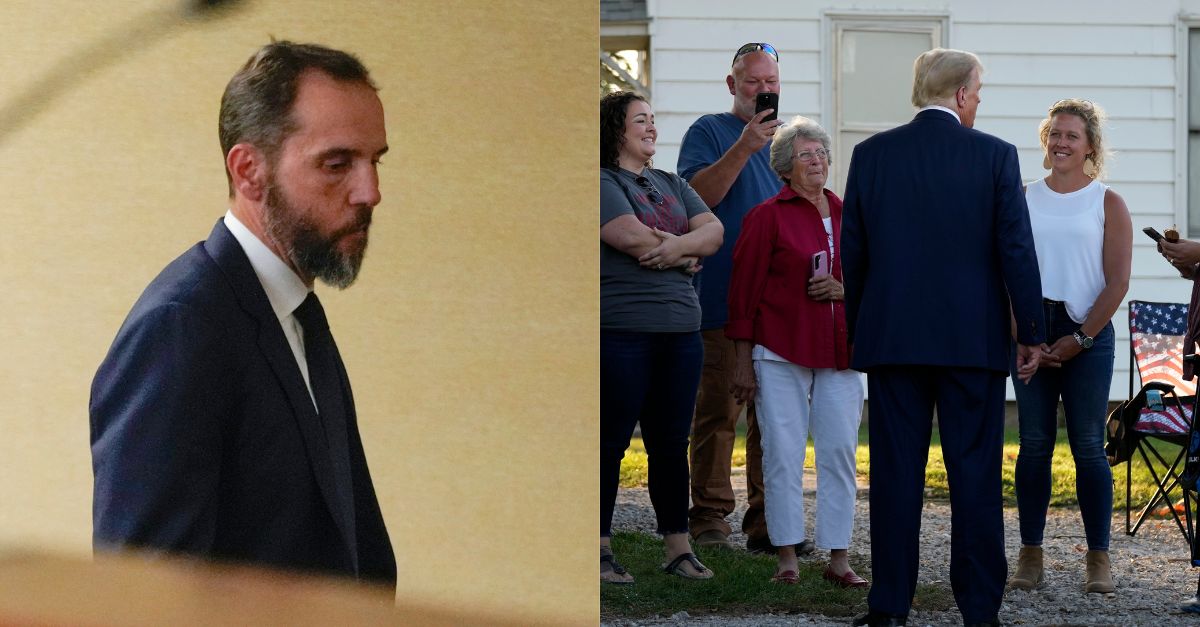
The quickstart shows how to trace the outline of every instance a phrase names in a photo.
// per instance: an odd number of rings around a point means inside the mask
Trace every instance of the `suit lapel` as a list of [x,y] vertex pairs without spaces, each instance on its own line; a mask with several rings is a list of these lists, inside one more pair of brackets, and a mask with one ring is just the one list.
[[358,556],[356,548],[353,512],[340,505],[344,502],[339,496],[329,442],[290,347],[262,286],[241,246],[220,219],[204,245],[210,256],[227,277],[243,309],[256,319],[259,325],[258,346],[285,392],[302,436],[317,484],[329,510],[347,545],[355,572],[358,572]]

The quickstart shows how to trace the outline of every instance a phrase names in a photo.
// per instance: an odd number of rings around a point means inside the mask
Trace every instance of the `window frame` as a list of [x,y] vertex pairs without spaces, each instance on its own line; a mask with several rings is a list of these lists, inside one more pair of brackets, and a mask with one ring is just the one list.
[[863,123],[847,124],[843,117],[842,90],[840,82],[841,46],[844,33],[849,30],[856,31],[909,33],[928,33],[933,47],[948,47],[949,14],[939,13],[878,12],[841,12],[831,11],[822,13],[822,98],[823,110],[830,113],[821,116],[831,137],[834,156],[827,186],[835,191],[844,190],[845,181],[841,180],[842,164],[848,165],[850,157],[848,143],[843,141],[843,133],[875,133],[895,127],[895,123]]

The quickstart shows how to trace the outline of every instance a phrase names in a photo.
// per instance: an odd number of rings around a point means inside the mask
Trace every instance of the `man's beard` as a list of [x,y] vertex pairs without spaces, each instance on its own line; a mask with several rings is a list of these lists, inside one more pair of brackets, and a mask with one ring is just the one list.
[[[372,209],[364,206],[356,207],[357,217],[351,225],[328,236],[323,236],[318,227],[307,217],[311,212],[304,212],[288,201],[273,178],[269,182],[264,209],[266,230],[269,237],[278,245],[282,247],[287,258],[302,274],[319,279],[332,286],[343,290],[356,280],[365,254],[367,230],[371,222]],[[336,246],[342,237],[361,230],[363,235],[362,245],[349,252],[343,252]]]

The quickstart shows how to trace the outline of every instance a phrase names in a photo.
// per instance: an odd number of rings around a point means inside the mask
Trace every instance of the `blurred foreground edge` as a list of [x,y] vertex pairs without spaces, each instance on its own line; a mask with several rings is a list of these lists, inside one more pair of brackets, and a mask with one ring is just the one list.
[[517,625],[505,617],[468,612],[461,609],[415,605],[403,600],[397,603],[389,589],[351,581],[242,566],[214,564],[186,558],[130,553],[97,555],[94,559],[15,551],[0,554],[0,626],[20,625],[57,626],[223,625],[238,624],[271,625]]

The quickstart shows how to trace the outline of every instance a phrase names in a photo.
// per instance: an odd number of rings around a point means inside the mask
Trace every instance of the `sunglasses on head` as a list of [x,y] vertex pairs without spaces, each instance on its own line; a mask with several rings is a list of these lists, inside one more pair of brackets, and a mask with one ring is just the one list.
[[746,54],[754,52],[761,51],[769,54],[778,62],[779,58],[777,50],[771,45],[767,43],[758,42],[756,43],[747,43],[738,49],[733,59],[733,63],[736,63],[737,59]]
[[663,197],[649,180],[649,179],[644,176],[638,176],[635,180],[636,184],[645,191],[648,199],[655,205],[662,205],[664,201]]

